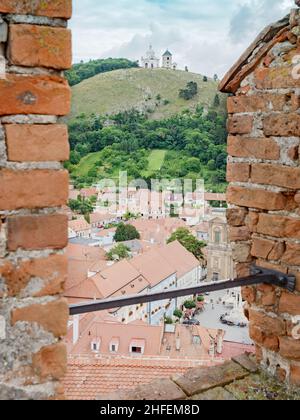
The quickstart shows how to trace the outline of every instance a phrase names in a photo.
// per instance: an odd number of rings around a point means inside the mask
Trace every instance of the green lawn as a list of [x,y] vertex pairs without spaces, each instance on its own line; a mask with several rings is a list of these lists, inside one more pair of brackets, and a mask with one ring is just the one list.
[[149,164],[148,165],[148,172],[152,173],[160,170],[164,162],[167,150],[152,150],[150,154],[148,160]]
[[91,153],[88,155],[82,158],[75,171],[74,170],[74,175],[79,176],[87,176],[89,170],[93,168],[98,160],[100,159],[101,155],[101,151],[99,152]]

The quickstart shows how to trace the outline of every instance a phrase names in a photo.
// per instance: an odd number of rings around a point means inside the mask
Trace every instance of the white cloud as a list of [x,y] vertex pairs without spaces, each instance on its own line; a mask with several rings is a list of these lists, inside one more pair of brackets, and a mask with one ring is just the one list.
[[107,2],[96,0],[74,0],[74,16],[71,22],[71,26],[73,30],[74,61],[113,56],[125,57],[138,60],[151,42],[159,55],[167,48],[171,49],[181,69],[187,64],[192,71],[210,75],[217,73],[221,76],[233,63],[257,34],[267,24],[284,16],[293,4],[293,0],[137,0],[111,0]]

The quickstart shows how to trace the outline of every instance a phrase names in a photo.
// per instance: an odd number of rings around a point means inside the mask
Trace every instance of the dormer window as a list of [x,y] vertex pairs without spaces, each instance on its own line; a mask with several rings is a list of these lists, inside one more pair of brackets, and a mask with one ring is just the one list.
[[119,349],[119,339],[117,338],[113,338],[110,343],[109,348],[110,352],[113,353],[117,353]]
[[100,351],[101,341],[100,339],[96,339],[92,341],[91,344],[91,351],[94,352],[98,352]]

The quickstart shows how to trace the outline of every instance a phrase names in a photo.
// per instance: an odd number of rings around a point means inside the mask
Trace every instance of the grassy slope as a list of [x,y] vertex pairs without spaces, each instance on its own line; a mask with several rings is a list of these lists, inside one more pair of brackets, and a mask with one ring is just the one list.
[[81,159],[81,160],[77,166],[75,172],[74,170],[74,175],[79,176],[87,176],[89,170],[93,168],[96,162],[100,159],[101,155],[101,151],[99,152],[91,153]]
[[[217,91],[217,83],[210,79],[208,82],[203,82],[203,76],[197,74],[181,71],[177,71],[161,69],[150,70],[142,69],[123,69],[101,74],[84,81],[72,88],[73,93],[72,108],[72,116],[82,113],[91,114],[112,114],[133,108],[139,108],[141,111],[149,109],[155,110],[152,114],[153,118],[161,119],[177,113],[186,108],[190,108],[194,109],[198,103],[207,107],[211,105]],[[198,83],[199,91],[198,95],[190,101],[187,101],[178,97],[179,90],[185,87],[189,81],[194,81]],[[156,100],[157,95],[161,95],[162,99],[160,102]],[[162,104],[165,99],[171,102],[166,105]]]
[[149,164],[148,165],[147,171],[151,173],[160,170],[164,162],[167,150],[153,150],[150,154],[148,160]]

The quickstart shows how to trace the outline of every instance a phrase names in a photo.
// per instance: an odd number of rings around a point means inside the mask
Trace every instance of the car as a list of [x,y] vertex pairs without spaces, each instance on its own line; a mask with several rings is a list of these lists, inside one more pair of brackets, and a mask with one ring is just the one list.
[[197,320],[193,318],[194,319],[186,320],[183,321],[183,325],[185,325],[194,326],[192,325],[200,326],[200,321]]

